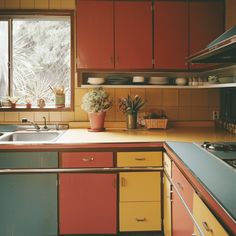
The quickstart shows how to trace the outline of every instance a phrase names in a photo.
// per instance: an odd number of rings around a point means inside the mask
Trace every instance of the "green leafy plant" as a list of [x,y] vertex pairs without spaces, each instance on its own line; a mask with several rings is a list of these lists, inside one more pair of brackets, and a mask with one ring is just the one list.
[[112,106],[112,99],[111,99],[109,94],[101,87],[97,87],[92,89],[84,95],[82,99],[81,108],[85,111],[90,113],[95,112],[104,112],[111,108]]
[[141,96],[137,95],[133,98],[129,95],[125,98],[120,98],[119,101],[119,109],[124,113],[134,113],[138,112],[138,110],[142,108],[145,103],[145,102]]

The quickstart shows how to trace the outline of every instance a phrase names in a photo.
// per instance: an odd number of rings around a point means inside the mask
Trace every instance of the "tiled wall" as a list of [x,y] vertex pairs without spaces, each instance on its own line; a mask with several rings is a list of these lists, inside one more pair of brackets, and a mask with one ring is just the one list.
[[[145,107],[144,107],[141,112],[164,110],[170,120],[192,121],[199,120],[212,120],[212,110],[219,110],[219,90],[215,89],[146,89],[139,88],[135,89],[107,89],[113,98],[114,104],[112,108],[108,113],[106,119],[109,121],[124,121],[124,115],[119,111],[117,103],[119,98],[124,97],[129,93],[132,95],[138,94],[142,96],[146,101]],[[86,91],[88,90],[75,87],[75,107],[74,112],[0,112],[0,123],[17,123],[24,117],[36,121],[43,121],[41,117],[45,116],[51,122],[59,122],[66,123],[70,121],[87,121],[88,119],[87,114],[81,110],[80,105],[81,98]],[[0,0],[0,8],[13,9],[75,9],[75,0]]]
[[[111,110],[108,111],[107,116],[107,121],[123,121],[125,117],[119,110],[118,106],[118,102],[119,98],[127,96],[128,93],[132,95],[141,95],[146,101],[145,107],[140,111],[143,112],[156,111],[163,110],[170,120],[192,121],[199,120],[212,120],[212,113],[219,110],[219,89],[151,89],[133,88],[131,89],[107,89],[107,90],[113,98],[114,104]],[[75,91],[76,95],[75,100],[75,120],[86,121],[87,119],[87,114],[80,109],[80,104],[81,98],[88,89],[83,89],[77,88]]]

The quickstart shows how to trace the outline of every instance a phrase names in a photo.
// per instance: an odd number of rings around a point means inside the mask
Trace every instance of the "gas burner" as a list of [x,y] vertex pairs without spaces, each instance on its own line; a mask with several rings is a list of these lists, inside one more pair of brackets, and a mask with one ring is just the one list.
[[227,152],[232,151],[236,151],[236,146],[235,144],[223,143],[216,143],[204,142],[202,145],[203,148],[210,150],[222,151]]
[[236,169],[236,160],[224,160],[225,162],[231,166]]

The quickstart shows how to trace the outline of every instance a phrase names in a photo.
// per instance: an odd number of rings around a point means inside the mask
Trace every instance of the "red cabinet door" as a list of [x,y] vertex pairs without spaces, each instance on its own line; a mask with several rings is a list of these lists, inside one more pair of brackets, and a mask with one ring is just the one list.
[[[189,1],[189,21],[190,27],[189,25],[190,34],[189,32],[190,42],[190,56],[197,52],[203,50],[211,41],[215,39],[224,32],[224,1],[216,0],[208,0],[204,1]],[[199,68],[209,66],[197,64],[189,66],[192,68]]]
[[110,69],[114,68],[114,48],[113,15],[113,1],[99,1],[99,2],[95,0],[91,1],[81,0],[77,0],[77,68],[91,68],[96,69],[105,68]]
[[59,221],[60,234],[114,234],[117,232],[116,219],[117,212],[116,191],[116,174],[60,174],[59,201]]
[[189,65],[185,62],[188,55],[188,2],[184,0],[182,1],[155,1],[154,20],[154,50],[155,68],[162,69],[187,69]]
[[115,4],[115,67],[118,69],[141,69],[152,68],[152,16],[151,1],[116,1]]
[[[188,236],[193,234],[194,230],[194,225],[192,220],[189,214],[183,204],[175,189],[173,187],[173,192],[172,213],[172,230],[173,236]],[[182,174],[174,163],[172,165],[172,178],[174,183],[189,209],[192,213],[193,201],[193,192],[194,192],[191,186],[186,179]]]

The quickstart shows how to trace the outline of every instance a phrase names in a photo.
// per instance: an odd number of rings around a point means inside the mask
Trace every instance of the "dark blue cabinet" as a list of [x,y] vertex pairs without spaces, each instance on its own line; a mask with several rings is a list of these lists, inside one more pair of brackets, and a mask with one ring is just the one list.
[[[0,235],[5,236],[56,236],[58,231],[57,220],[57,174],[0,174]],[[58,154],[54,152],[0,152],[0,168],[58,168]]]

